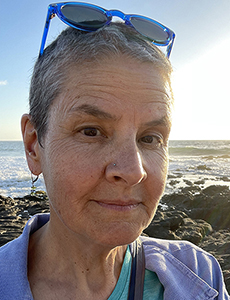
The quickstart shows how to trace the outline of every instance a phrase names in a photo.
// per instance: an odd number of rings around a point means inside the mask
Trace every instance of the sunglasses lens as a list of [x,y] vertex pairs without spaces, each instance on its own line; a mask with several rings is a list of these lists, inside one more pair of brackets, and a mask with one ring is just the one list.
[[65,18],[72,24],[78,27],[82,27],[82,28],[91,30],[95,30],[105,25],[107,21],[107,17],[103,12],[103,11],[98,10],[95,8],[82,5],[75,5],[67,4],[62,6],[61,11]]
[[169,36],[167,32],[161,26],[154,22],[146,19],[143,19],[139,17],[131,17],[130,20],[131,24],[134,26],[137,31],[151,40],[157,43],[161,44],[165,44],[168,40]]

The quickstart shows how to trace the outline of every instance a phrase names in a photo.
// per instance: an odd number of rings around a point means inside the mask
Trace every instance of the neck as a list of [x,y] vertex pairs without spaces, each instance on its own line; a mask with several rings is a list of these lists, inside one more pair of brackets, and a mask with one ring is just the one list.
[[90,293],[99,295],[106,294],[109,296],[115,286],[119,276],[127,246],[120,246],[114,247],[98,244],[89,240],[66,229],[60,220],[58,225],[51,216],[50,221],[44,226],[33,234],[30,239],[29,254],[29,261],[28,275],[31,280],[43,276],[45,280],[49,281],[53,284],[57,283],[61,281],[65,282],[72,286],[78,284],[78,295],[79,293],[79,286],[83,295],[86,291],[88,296],[85,293],[84,299],[91,298]]

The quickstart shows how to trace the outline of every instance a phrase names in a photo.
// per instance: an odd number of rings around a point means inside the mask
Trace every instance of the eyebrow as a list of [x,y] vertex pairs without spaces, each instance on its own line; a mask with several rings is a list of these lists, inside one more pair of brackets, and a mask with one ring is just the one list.
[[167,114],[166,116],[165,116],[160,119],[151,121],[146,123],[145,125],[150,127],[163,126],[171,126],[171,120]]
[[[89,115],[96,117],[100,119],[111,120],[117,121],[118,119],[116,116],[102,110],[97,107],[97,106],[89,104],[83,104],[77,107],[72,107],[70,110],[70,112],[82,112]],[[144,124],[147,126],[150,127],[163,126],[167,126],[165,127],[171,126],[171,120],[168,115],[167,115],[157,120],[153,120]]]
[[70,112],[74,111],[75,112],[82,112],[86,114],[91,115],[100,119],[114,120],[115,122],[117,119],[117,117],[109,113],[104,111],[93,105],[87,104],[83,104],[77,107],[74,107],[70,109]]

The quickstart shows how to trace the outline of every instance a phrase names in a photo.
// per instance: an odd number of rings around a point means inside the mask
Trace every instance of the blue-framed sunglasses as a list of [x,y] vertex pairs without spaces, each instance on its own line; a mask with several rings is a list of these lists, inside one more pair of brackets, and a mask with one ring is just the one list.
[[47,37],[50,21],[56,14],[62,22],[70,26],[79,30],[90,32],[95,31],[100,28],[110,23],[113,17],[118,17],[122,19],[125,23],[127,25],[132,27],[138,32],[144,36],[148,39],[154,44],[158,46],[167,46],[166,51],[166,56],[169,58],[172,48],[174,42],[175,36],[174,32],[168,28],[154,20],[140,15],[135,15],[131,14],[127,15],[122,12],[118,10],[107,10],[95,5],[90,4],[81,2],[65,2],[59,3],[50,4],[48,8],[48,12],[43,35],[41,45],[39,56],[43,54]]

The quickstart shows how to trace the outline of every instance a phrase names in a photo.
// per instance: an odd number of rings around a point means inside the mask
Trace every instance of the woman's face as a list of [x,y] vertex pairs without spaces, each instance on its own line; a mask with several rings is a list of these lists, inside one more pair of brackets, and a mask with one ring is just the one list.
[[55,101],[50,110],[48,129],[43,142],[44,149],[40,148],[40,162],[51,205],[51,219],[54,214],[60,222],[64,228],[84,240],[114,246],[132,242],[150,222],[154,214],[163,191],[165,183],[167,170],[167,143],[170,130],[170,101],[166,82],[157,70],[151,64],[143,63],[125,58],[104,61],[97,65],[89,63],[80,68],[73,68],[69,73],[65,88],[61,94]]

